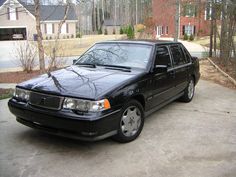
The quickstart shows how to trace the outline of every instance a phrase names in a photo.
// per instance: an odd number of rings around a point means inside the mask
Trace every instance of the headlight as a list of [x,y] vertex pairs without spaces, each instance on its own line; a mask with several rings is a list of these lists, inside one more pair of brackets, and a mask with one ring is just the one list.
[[63,105],[63,108],[68,109],[81,111],[86,112],[96,112],[105,110],[110,109],[110,104],[108,100],[106,99],[98,101],[93,101],[78,99],[69,98],[65,98]]
[[29,99],[30,91],[24,89],[18,88],[16,88],[14,93],[14,97],[20,100],[25,101],[29,101]]

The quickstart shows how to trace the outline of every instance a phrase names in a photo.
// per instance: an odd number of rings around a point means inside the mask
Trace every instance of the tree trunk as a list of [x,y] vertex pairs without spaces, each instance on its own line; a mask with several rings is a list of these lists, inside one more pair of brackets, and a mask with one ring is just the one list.
[[42,34],[40,26],[40,0],[34,0],[35,6],[35,16],[36,22],[37,38],[38,49],[39,55],[39,63],[40,71],[41,73],[45,73],[45,65],[44,54],[44,50],[42,42]]
[[221,31],[221,35],[220,52],[220,57],[223,62],[224,66],[225,65],[227,64],[228,56],[229,58],[228,53],[228,46],[227,29],[227,0],[222,0],[222,14]]

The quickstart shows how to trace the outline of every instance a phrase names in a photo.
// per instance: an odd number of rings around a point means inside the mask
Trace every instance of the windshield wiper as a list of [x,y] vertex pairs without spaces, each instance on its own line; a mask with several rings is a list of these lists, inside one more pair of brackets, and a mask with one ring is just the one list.
[[104,66],[108,68],[115,68],[122,69],[131,70],[131,67],[124,66],[114,65],[109,65],[103,64],[105,65],[101,64],[96,64],[99,66]]
[[89,67],[96,68],[96,64],[88,63],[76,63],[75,65],[85,66]]

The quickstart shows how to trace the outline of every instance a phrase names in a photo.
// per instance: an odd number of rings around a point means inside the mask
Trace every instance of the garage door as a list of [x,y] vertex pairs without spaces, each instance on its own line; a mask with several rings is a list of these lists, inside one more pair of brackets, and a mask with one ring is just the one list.
[[26,28],[0,28],[0,40],[25,40],[27,35],[26,34]]

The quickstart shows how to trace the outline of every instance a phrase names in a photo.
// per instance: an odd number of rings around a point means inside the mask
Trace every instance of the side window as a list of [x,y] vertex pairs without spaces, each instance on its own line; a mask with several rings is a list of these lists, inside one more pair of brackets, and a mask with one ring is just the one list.
[[169,47],[171,48],[170,49],[173,57],[173,62],[174,66],[177,66],[182,65],[186,63],[185,57],[183,52],[178,45],[173,45]]
[[182,47],[181,47],[184,52],[187,63],[191,62],[191,56],[187,50],[183,45]]
[[167,47],[163,46],[158,46],[157,49],[156,54],[155,65],[168,65],[166,66],[171,67],[171,62],[169,52]]

